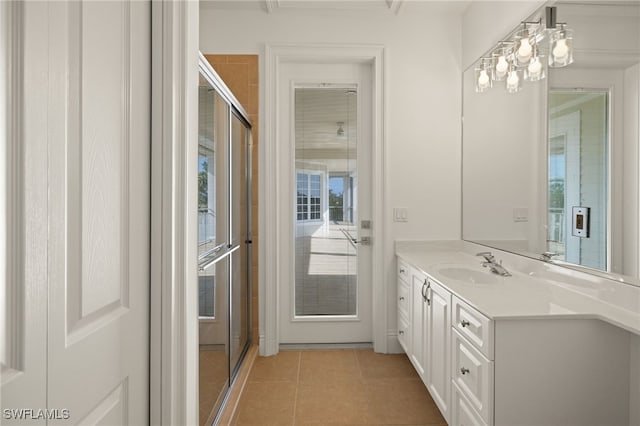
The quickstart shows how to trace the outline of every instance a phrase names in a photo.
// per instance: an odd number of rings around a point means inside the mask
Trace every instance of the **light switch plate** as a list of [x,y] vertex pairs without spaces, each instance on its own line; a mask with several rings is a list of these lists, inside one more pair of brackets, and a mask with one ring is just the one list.
[[528,208],[524,207],[520,207],[522,208],[514,208],[513,211],[513,218],[514,222],[528,222]]
[[402,207],[398,207],[393,209],[394,215],[394,222],[408,222],[408,208]]

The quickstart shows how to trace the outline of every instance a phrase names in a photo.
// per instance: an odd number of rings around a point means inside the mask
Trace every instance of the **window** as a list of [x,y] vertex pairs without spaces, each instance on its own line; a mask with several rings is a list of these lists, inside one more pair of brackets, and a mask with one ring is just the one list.
[[299,221],[314,220],[321,220],[321,174],[317,173],[303,173],[297,172],[297,198],[296,202],[297,220]]

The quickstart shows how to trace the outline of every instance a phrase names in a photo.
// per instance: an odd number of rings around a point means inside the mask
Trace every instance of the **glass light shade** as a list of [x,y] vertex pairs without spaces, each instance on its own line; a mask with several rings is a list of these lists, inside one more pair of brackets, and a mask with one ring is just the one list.
[[573,63],[573,30],[561,28],[550,35],[550,42],[548,64],[552,67],[563,67]]
[[493,81],[501,81],[505,79],[510,66],[510,62],[509,61],[511,52],[506,48],[499,48],[493,55],[492,60],[491,74]]
[[476,92],[481,93],[486,91],[492,87],[492,81],[488,71],[486,67],[482,66],[475,69],[475,88]]
[[538,81],[544,79],[546,76],[547,61],[545,56],[537,54],[531,58],[530,62],[524,70],[524,79],[528,81]]
[[522,66],[528,64],[533,54],[535,40],[531,38],[527,29],[524,29],[518,33],[518,34],[514,51],[517,62],[519,66]]
[[522,81],[523,79],[518,70],[513,66],[507,74],[506,83],[506,89],[508,93],[514,93],[519,92],[522,88]]

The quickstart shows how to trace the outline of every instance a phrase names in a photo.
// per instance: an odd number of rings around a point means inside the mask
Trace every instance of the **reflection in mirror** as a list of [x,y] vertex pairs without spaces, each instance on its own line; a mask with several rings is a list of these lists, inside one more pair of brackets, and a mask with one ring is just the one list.
[[[591,273],[640,285],[638,277],[640,231],[639,196],[639,154],[638,149],[640,64],[640,2],[556,2],[558,21],[566,22],[573,30],[574,63],[564,68],[548,68],[547,78],[537,82],[525,81],[521,92],[510,94],[499,84],[484,93],[477,93],[473,66],[464,72],[463,83],[463,239],[539,259],[547,258],[556,263],[579,268]],[[544,16],[544,8],[525,20],[532,21]]]
[[609,192],[608,187],[608,92],[588,89],[570,91],[551,89],[549,93],[548,184],[547,204],[548,208],[547,248],[549,257],[601,270],[607,270],[607,240]]

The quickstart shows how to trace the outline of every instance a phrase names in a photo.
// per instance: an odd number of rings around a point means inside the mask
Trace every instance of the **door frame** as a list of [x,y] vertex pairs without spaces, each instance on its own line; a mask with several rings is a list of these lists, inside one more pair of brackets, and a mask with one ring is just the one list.
[[198,424],[198,321],[197,286],[187,284],[197,282],[197,195],[199,40],[199,3],[192,1],[174,1],[152,0],[151,9],[151,97],[151,278],[150,301],[150,425]]
[[259,240],[259,340],[260,354],[264,356],[277,354],[279,350],[279,282],[287,276],[290,259],[284,259],[285,247],[290,243],[280,232],[278,220],[284,209],[288,209],[289,189],[281,184],[278,172],[282,158],[279,140],[281,134],[290,129],[279,129],[280,100],[278,94],[281,65],[288,63],[316,64],[321,63],[341,64],[366,63],[371,67],[372,75],[372,157],[371,171],[372,177],[372,304],[373,343],[375,352],[387,352],[387,296],[384,284],[384,199],[385,193],[384,162],[385,140],[385,48],[380,45],[277,44],[266,44],[265,49],[265,71],[260,83],[265,89],[264,118],[264,131],[260,131],[265,136],[259,145],[259,157],[261,166],[259,170],[259,201],[261,208],[259,228],[262,234]]

